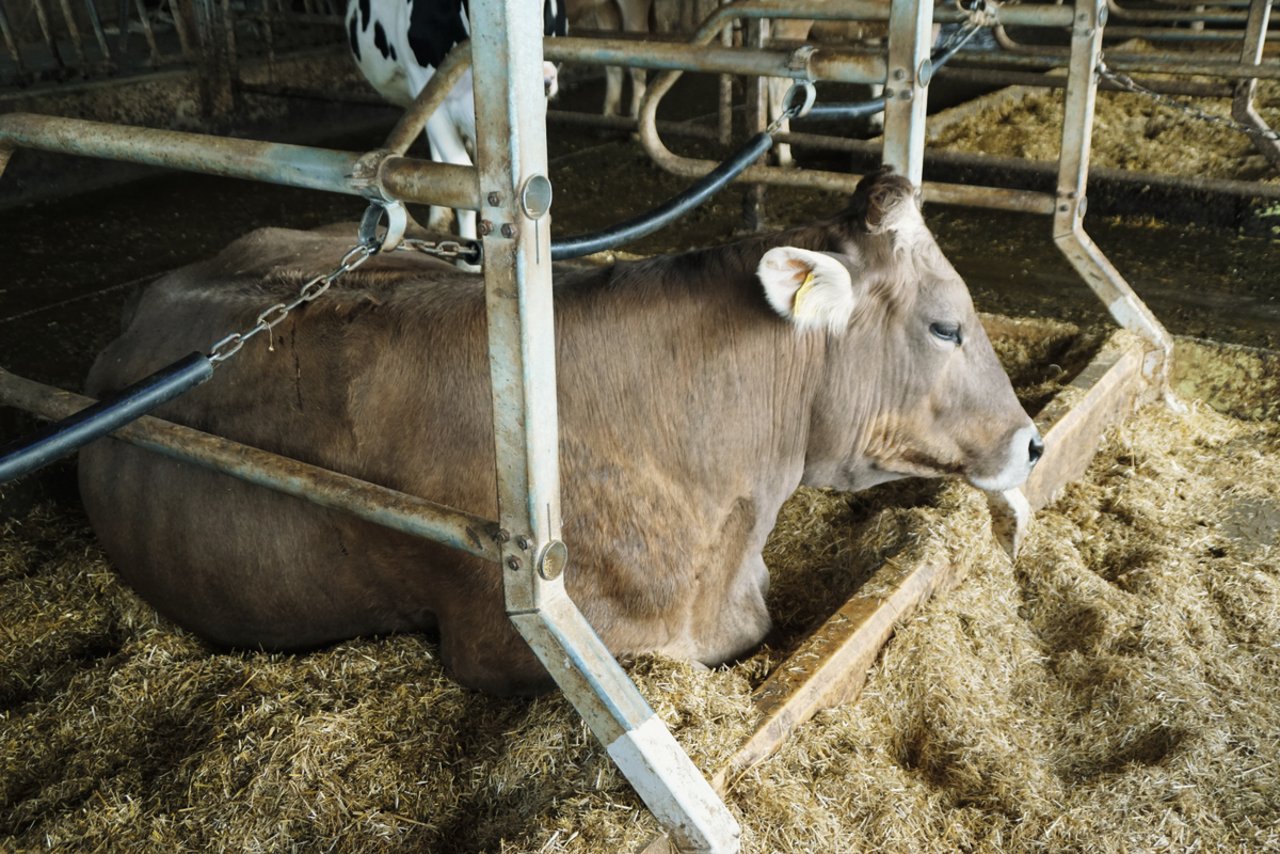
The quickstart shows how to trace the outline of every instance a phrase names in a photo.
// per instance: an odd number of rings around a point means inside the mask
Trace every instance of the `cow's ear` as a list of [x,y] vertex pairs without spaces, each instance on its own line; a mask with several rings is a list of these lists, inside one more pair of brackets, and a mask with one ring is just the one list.
[[846,265],[830,254],[793,247],[777,247],[766,252],[758,266],[757,273],[769,302],[776,312],[802,328],[825,328],[837,333],[846,329],[856,306],[855,286],[850,271]]

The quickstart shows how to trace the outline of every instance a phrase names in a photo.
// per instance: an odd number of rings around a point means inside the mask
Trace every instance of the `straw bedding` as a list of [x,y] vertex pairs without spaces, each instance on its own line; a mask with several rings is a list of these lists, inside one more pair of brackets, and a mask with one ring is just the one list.
[[[1280,179],[1276,169],[1254,145],[1250,137],[1220,122],[1231,119],[1231,100],[1175,96],[1173,100],[1218,118],[1220,123],[1210,123],[1163,104],[1148,95],[1106,90],[1098,92],[1090,165],[1123,170],[1277,183]],[[1057,161],[1059,153],[1063,115],[1063,90],[1030,90],[1021,99],[1006,99],[990,109],[977,112],[930,135],[930,145],[941,149]],[[1254,105],[1270,127],[1280,126],[1280,80],[1260,81]]]
[[[1258,410],[1240,390],[1268,355],[1192,344],[1197,358],[1176,378],[1189,412],[1150,407],[1110,435],[1086,477],[1039,516],[1014,564],[990,540],[982,497],[961,484],[906,482],[851,496],[802,490],[784,510],[766,556],[776,577],[772,606],[780,627],[765,650],[713,673],[654,656],[628,664],[634,679],[701,768],[714,772],[750,730],[750,692],[792,645],[887,557],[942,547],[968,570],[967,581],[904,624],[876,663],[860,702],[821,714],[770,760],[732,781],[728,803],[743,825],[745,851],[1166,850],[1280,850],[1280,577],[1274,548],[1280,524],[1280,427],[1274,409]],[[298,656],[216,652],[161,620],[114,577],[71,499],[52,499],[6,523],[0,552],[0,843],[3,850],[625,851],[643,845],[657,827],[563,699],[499,700],[459,689],[443,674],[431,643],[414,636],[359,640]],[[1002,347],[1025,395],[1033,395],[1080,337],[1059,334],[1057,345]]]

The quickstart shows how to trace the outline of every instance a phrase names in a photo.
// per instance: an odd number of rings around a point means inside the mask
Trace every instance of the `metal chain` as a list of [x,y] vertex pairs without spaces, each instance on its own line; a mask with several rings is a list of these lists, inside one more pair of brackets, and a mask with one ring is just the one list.
[[397,251],[415,251],[448,261],[461,261],[474,265],[480,264],[482,257],[482,247],[478,242],[467,240],[452,240],[432,241],[413,238],[404,238],[396,248]]
[[1115,84],[1125,91],[1150,97],[1162,105],[1182,112],[1187,115],[1205,122],[1224,126],[1242,133],[1273,141],[1280,140],[1280,133],[1274,130],[1257,128],[1240,123],[1230,118],[1205,111],[1193,105],[1143,87],[1127,75],[1109,70],[1101,61],[1098,67],[1099,76]]
[[247,342],[260,333],[268,332],[281,323],[295,309],[302,304],[312,302],[325,292],[334,281],[362,264],[378,252],[378,247],[361,242],[346,253],[338,267],[326,274],[317,276],[305,283],[291,301],[274,305],[260,312],[253,326],[246,331],[233,333],[216,342],[207,354],[210,361],[216,365],[230,358],[240,351]]
[[[303,304],[312,302],[325,293],[335,281],[363,264],[372,256],[384,250],[386,236],[378,236],[373,228],[366,234],[362,228],[362,240],[346,252],[338,266],[329,272],[315,277],[306,282],[292,300],[275,304],[261,311],[256,318],[253,326],[245,331],[233,333],[216,342],[207,353],[208,359],[216,366],[234,356],[253,338],[263,332],[269,332],[285,320],[291,312]],[[397,235],[398,244],[390,248],[394,251],[416,251],[450,261],[460,260],[470,264],[479,264],[482,256],[480,244],[470,241],[451,240],[433,241],[411,238],[400,239]],[[374,216],[372,222],[376,226],[378,218]]]

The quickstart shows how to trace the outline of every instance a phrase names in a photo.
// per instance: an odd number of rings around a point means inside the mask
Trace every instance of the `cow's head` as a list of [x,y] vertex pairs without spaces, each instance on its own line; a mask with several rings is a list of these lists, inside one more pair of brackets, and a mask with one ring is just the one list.
[[882,171],[862,180],[838,238],[839,252],[818,252],[792,247],[771,248],[761,259],[757,272],[772,308],[794,326],[805,347],[815,345],[825,360],[810,419],[804,482],[856,490],[902,476],[961,475],[983,490],[1002,491],[1022,485],[1044,449],[1040,436],[1018,401],[976,313],[966,285],[941,252],[922,219],[913,186],[903,178]]

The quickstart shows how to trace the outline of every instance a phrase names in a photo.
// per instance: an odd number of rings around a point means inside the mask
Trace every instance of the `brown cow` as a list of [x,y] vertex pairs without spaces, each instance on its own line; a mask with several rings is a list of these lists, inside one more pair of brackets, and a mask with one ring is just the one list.
[[[848,211],[821,224],[714,248],[587,271],[557,271],[556,319],[563,486],[563,537],[571,552],[567,589],[608,647],[618,656],[653,650],[714,664],[750,650],[769,629],[762,547],[782,503],[800,483],[854,490],[905,476],[958,475],[987,490],[1006,490],[1023,482],[1044,447],[999,365],[964,285],[924,225],[911,184],[880,173],[863,181]],[[494,692],[528,692],[550,682],[504,615],[499,566],[107,439],[82,452],[82,494],[98,536],[122,575],[159,610],[212,642],[288,650],[364,634],[439,629],[442,657],[460,682]],[[496,502],[482,279],[426,258],[399,253],[376,258],[278,327],[270,348],[255,341],[205,385],[166,408],[171,419],[494,519]],[[214,259],[169,275],[144,293],[126,332],[101,355],[89,379],[91,393],[119,387],[251,320],[343,253],[347,237],[266,229],[239,240]]]

